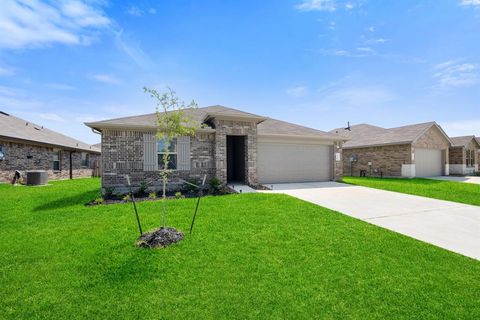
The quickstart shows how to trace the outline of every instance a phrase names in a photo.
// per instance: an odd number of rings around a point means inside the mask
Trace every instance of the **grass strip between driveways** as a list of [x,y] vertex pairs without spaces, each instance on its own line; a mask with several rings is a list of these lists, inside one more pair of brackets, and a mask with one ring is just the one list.
[[382,178],[360,177],[344,177],[343,180],[345,183],[391,191],[427,197],[437,199],[480,206],[480,185],[476,184],[450,181],[439,180],[420,178],[409,179],[403,178]]
[[[0,319],[216,319],[309,319],[313,318],[366,319],[480,319],[480,263],[476,261],[300,200],[285,195],[263,194],[243,194],[204,198],[201,203],[194,232],[177,245],[161,250],[137,249],[133,244],[137,236],[136,224],[131,204],[85,207],[84,203],[98,197],[101,182],[97,178],[54,182],[44,187],[14,187],[0,184]],[[168,200],[168,225],[187,231],[191,220],[195,199]],[[157,227],[161,220],[161,202],[142,202],[137,205],[146,231]]]

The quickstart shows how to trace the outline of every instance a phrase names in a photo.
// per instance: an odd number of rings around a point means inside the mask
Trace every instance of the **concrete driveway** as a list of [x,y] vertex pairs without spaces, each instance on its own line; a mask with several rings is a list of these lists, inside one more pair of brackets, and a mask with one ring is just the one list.
[[273,191],[263,191],[261,192],[287,194],[312,203],[334,210],[370,223],[414,238],[475,259],[480,260],[480,207],[410,195],[333,182],[319,182],[315,183],[305,183],[273,184]]
[[463,177],[459,176],[441,176],[437,177],[432,177],[428,179],[442,180],[460,182],[471,183],[476,184],[480,184],[480,176],[467,176]]

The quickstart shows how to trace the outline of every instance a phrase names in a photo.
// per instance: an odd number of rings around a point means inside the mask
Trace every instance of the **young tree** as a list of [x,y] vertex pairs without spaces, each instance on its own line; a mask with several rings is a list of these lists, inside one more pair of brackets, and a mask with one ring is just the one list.
[[170,88],[164,93],[160,93],[154,89],[144,87],[144,92],[150,95],[156,102],[157,126],[157,131],[156,136],[161,142],[163,155],[162,164],[160,170],[160,175],[162,179],[163,192],[162,197],[162,227],[166,227],[166,193],[169,175],[173,172],[170,166],[170,147],[175,138],[183,136],[194,136],[197,129],[197,126],[189,115],[184,111],[187,109],[198,108],[196,102],[192,100],[188,105],[178,98],[175,92]]

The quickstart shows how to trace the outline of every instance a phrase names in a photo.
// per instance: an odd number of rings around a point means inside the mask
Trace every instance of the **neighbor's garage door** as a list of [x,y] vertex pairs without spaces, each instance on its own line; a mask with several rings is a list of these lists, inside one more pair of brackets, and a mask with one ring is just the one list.
[[263,139],[259,137],[258,141],[257,166],[258,179],[260,183],[275,183],[298,182],[329,181],[332,176],[332,146],[321,144],[302,141],[285,141],[270,139]]
[[417,177],[423,177],[442,176],[442,150],[430,149],[415,149],[415,169]]

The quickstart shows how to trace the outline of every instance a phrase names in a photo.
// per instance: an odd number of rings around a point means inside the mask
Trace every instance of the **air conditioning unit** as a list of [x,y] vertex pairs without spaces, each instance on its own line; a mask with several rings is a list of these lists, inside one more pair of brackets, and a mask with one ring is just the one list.
[[47,171],[43,170],[34,170],[30,171],[26,171],[26,184],[29,185],[46,185],[48,182],[48,175]]

